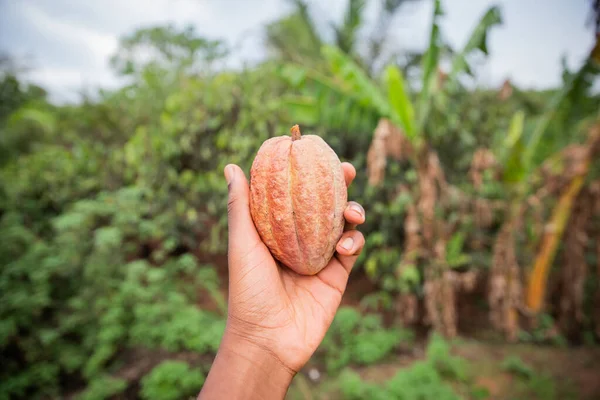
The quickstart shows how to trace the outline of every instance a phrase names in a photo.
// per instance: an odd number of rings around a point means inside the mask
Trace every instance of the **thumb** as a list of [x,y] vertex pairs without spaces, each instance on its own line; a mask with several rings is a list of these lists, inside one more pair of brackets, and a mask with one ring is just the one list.
[[250,212],[249,185],[244,173],[238,165],[230,164],[225,167],[224,173],[228,186],[228,212],[229,246],[230,250],[234,246],[238,248],[243,248],[247,245],[255,242],[258,237]]

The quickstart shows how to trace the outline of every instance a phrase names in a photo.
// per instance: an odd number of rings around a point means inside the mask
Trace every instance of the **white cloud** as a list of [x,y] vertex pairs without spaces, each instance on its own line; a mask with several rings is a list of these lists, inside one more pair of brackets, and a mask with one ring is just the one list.
[[[102,86],[115,86],[117,79],[108,67],[108,58],[117,49],[119,37],[142,26],[170,23],[180,25],[193,24],[201,34],[211,38],[220,38],[237,47],[228,65],[239,65],[246,60],[256,61],[265,55],[262,26],[290,9],[287,0],[139,0],[29,0],[25,1],[11,0],[0,5],[0,46],[17,55],[32,54],[36,57],[30,79],[48,88],[59,97],[71,97],[77,85]],[[504,16],[504,24],[492,31],[489,42],[490,56],[481,72],[480,83],[498,86],[507,76],[519,85],[530,87],[546,87],[560,83],[560,57],[567,53],[570,66],[575,67],[588,52],[593,40],[591,28],[584,26],[590,6],[584,1],[545,0],[543,8],[537,0],[499,0]],[[431,1],[405,4],[389,28],[393,46],[400,49],[421,49],[426,46],[431,14]],[[460,48],[485,10],[494,3],[490,0],[443,0],[446,13],[442,20],[443,33],[453,46]],[[331,21],[341,22],[347,0],[309,0],[313,14],[321,27],[325,27]],[[367,19],[371,24],[367,32],[374,27],[377,7],[370,1],[367,11]]]
[[117,42],[116,37],[106,34],[102,34],[89,29],[83,25],[65,22],[51,17],[33,3],[23,2],[19,4],[22,14],[27,16],[28,21],[38,35],[49,38],[53,41],[59,43],[67,48],[72,48],[78,50],[84,50],[86,54],[93,63],[105,62],[108,56],[116,50],[117,46]]

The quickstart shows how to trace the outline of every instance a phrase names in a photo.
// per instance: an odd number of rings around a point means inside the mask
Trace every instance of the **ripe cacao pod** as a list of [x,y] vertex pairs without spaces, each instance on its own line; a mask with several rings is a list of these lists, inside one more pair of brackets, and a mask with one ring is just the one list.
[[323,139],[315,135],[302,135],[297,125],[291,129],[291,136],[274,137],[265,141],[254,159],[250,174],[250,204],[251,214],[259,235],[276,259],[299,274],[306,275],[314,275],[323,269],[332,257],[337,243],[342,235],[345,221],[343,213],[347,205],[347,189],[341,162],[336,154]]

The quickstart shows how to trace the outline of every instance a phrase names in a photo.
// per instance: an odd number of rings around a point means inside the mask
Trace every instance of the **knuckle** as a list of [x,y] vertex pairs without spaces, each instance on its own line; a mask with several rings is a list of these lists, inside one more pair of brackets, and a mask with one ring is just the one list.
[[239,201],[238,197],[236,196],[231,196],[228,198],[227,207],[228,213],[231,213],[236,206]]
[[358,255],[362,252],[363,249],[365,244],[365,240],[364,235],[360,232],[356,231],[357,233],[354,239],[357,244],[355,254]]

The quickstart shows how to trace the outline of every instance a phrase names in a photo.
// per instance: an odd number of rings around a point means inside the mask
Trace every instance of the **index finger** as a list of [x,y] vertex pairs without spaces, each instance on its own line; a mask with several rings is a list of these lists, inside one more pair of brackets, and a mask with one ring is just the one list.
[[346,185],[348,188],[356,176],[356,171],[353,165],[347,162],[343,162],[342,165],[343,170],[346,183]]

